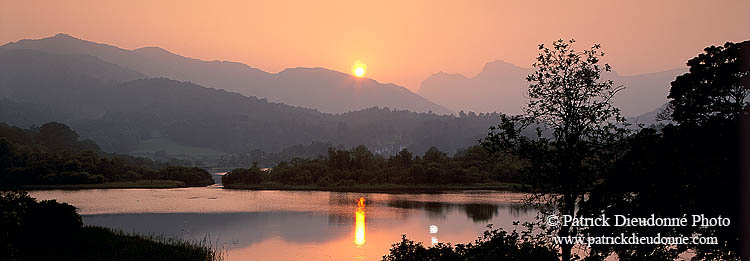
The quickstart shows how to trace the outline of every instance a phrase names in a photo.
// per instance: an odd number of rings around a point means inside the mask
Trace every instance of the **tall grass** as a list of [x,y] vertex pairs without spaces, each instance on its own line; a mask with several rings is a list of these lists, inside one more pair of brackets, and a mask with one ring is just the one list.
[[84,257],[88,260],[188,260],[217,261],[224,260],[226,250],[219,246],[218,241],[212,243],[208,236],[200,240],[187,240],[174,237],[166,237],[159,235],[142,235],[124,232],[120,230],[94,226],[84,226],[78,234],[74,236],[74,241],[78,241],[78,246],[86,246],[74,252],[71,257]]

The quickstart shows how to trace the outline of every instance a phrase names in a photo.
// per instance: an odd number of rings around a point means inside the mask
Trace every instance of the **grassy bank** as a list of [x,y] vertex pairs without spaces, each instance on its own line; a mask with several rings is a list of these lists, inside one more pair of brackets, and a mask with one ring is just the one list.
[[66,249],[62,256],[69,260],[193,260],[222,260],[223,256],[221,251],[211,246],[208,239],[195,242],[183,240],[153,236],[147,236],[125,233],[118,230],[92,226],[81,227],[79,232],[73,235],[71,239],[77,247]]
[[276,183],[248,184],[225,184],[223,188],[232,189],[257,190],[305,190],[324,191],[347,192],[371,192],[394,193],[438,193],[442,191],[469,190],[485,190],[508,191],[519,191],[519,185],[514,183],[493,182],[493,183],[459,184],[430,184],[408,185],[386,184],[356,184],[349,186],[339,186],[323,187],[312,184],[306,185],[288,185]]
[[188,187],[183,181],[165,180],[139,180],[137,181],[109,182],[90,184],[63,184],[41,185],[34,185],[12,186],[0,188],[3,190],[50,190],[61,189],[66,190],[89,189],[110,189],[133,188],[175,188]]
[[83,225],[82,219],[74,206],[54,200],[46,200],[38,201],[23,191],[0,191],[0,251],[0,260],[198,260],[202,261],[223,259],[223,252],[214,247],[209,240],[193,241],[155,236],[147,236],[125,233],[107,228]]
[[7,258],[11,260],[185,260],[204,261],[223,260],[224,256],[222,251],[212,246],[208,240],[196,241],[189,241],[180,239],[132,234],[97,226],[83,226],[63,234],[56,234],[36,239],[34,245],[28,240],[21,240],[11,243],[14,247],[7,253],[0,255],[0,259]]

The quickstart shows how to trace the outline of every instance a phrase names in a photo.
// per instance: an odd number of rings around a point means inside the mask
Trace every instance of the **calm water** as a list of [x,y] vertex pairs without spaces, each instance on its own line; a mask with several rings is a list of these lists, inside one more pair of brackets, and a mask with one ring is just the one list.
[[[454,192],[443,194],[405,194],[349,193],[301,191],[255,191],[225,190],[215,186],[208,187],[169,189],[115,189],[64,191],[34,191],[29,194],[39,199],[54,199],[77,206],[85,224],[117,228],[130,232],[157,234],[192,239],[202,239],[208,236],[215,243],[226,248],[227,260],[380,260],[394,242],[398,242],[403,233],[413,240],[431,244],[433,237],[442,242],[471,242],[485,230],[487,224],[513,230],[513,220],[530,221],[535,217],[535,211],[517,207],[522,194],[495,192]],[[437,233],[431,234],[429,229],[432,224],[438,227]],[[364,206],[358,207],[357,201],[364,197]]]

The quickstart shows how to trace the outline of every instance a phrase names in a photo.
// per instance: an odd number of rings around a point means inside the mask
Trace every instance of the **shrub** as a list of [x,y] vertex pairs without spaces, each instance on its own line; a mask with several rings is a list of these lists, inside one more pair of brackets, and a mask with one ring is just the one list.
[[420,243],[407,239],[406,235],[402,235],[402,241],[392,245],[388,255],[383,256],[383,261],[412,260],[558,260],[558,255],[556,249],[547,243],[529,236],[519,234],[515,230],[509,233],[501,229],[492,229],[491,224],[488,230],[484,232],[482,236],[473,243],[463,244],[457,244],[454,249],[450,243],[445,244],[441,243],[431,247],[425,247]]

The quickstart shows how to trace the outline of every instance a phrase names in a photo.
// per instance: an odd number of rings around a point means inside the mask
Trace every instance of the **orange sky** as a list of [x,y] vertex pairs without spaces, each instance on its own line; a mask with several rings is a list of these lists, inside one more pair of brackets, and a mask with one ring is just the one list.
[[582,1],[337,1],[119,1],[84,0],[48,1],[26,0],[22,1],[0,0],[0,42],[4,43],[27,38],[41,38],[64,32],[83,39],[112,44],[129,49],[147,46],[159,46],[178,54],[201,59],[238,61],[269,72],[277,72],[288,67],[324,67],[348,73],[354,61],[358,59],[367,64],[367,76],[382,82],[392,82],[416,91],[420,82],[432,74],[441,71],[474,76],[487,61],[501,59],[528,68],[537,52],[537,44],[560,38],[577,38],[581,48],[594,42],[601,43],[613,68],[623,74],[634,74],[678,68],[708,45],[750,39],[750,0],[722,1],[672,0],[668,1],[612,0]]

